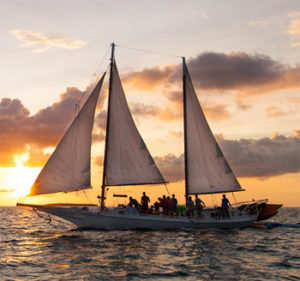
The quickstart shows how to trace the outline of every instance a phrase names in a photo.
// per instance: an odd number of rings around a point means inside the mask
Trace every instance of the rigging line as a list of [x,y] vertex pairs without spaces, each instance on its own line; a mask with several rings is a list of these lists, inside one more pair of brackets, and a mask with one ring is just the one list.
[[[76,103],[75,106],[75,110],[74,110],[69,114],[65,114],[63,117],[63,121],[60,123],[65,124],[67,125],[65,126],[61,126],[58,133],[59,137],[58,140],[58,144],[63,134],[69,127],[72,120],[74,120],[85,102],[93,91],[94,87],[89,87],[88,85],[88,88],[86,92],[82,95]],[[102,66],[106,57],[107,57],[108,53],[110,49],[110,45],[106,51],[101,61],[96,68],[97,69],[93,72],[96,73],[96,77],[98,77],[97,73]],[[97,84],[92,81],[94,80],[93,76],[93,74],[89,84],[90,85]]]
[[143,49],[135,48],[130,47],[116,44],[115,46],[126,49],[133,50],[146,53],[150,53],[159,55],[164,56],[173,57],[180,58],[181,60],[182,56],[168,54],[160,52],[147,50]]
[[235,202],[236,204],[237,202],[236,198],[233,192],[232,193],[233,198]]
[[[97,83],[102,76],[101,72],[98,76],[98,72],[100,72],[100,68],[101,68],[103,64],[105,59],[107,58],[109,50],[110,50],[110,46],[108,46],[106,51],[100,62],[97,66],[91,77],[89,85],[86,87],[88,88],[86,92],[82,95],[76,105],[75,116],[77,116],[77,114],[80,110],[88,98],[91,94],[94,89],[94,85],[97,85]],[[105,71],[103,72],[107,72],[109,65],[105,68]],[[97,76],[96,77],[96,78],[93,77]]]
[[[178,130],[179,134],[177,137],[177,155],[179,155],[178,157],[177,174],[177,182],[178,184],[181,180],[182,175],[184,180],[184,174],[181,172],[183,172],[185,168],[183,166],[182,159],[184,159],[184,155],[183,157],[180,156],[184,154],[184,152],[182,152],[182,147],[185,145],[182,143],[183,137],[183,130],[182,125],[184,125],[180,122],[178,122]],[[180,112],[179,105],[177,107],[177,112]],[[182,135],[180,133],[181,131]]]
[[[97,74],[98,70],[100,73],[100,68],[101,68],[104,62],[104,61],[107,57],[110,50],[110,44],[107,48],[107,49],[103,57],[102,58],[102,59],[96,68],[97,69],[93,72]],[[108,68],[107,66],[106,70],[106,72]]]
[[170,196],[170,195],[166,182],[164,185],[169,196]]

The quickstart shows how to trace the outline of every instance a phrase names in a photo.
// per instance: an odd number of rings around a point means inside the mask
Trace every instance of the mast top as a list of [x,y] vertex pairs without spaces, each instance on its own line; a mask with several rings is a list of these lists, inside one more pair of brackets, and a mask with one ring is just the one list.
[[112,47],[111,52],[111,56],[110,61],[111,59],[111,64],[113,64],[114,58],[114,54],[115,46],[116,46],[114,42],[112,42],[111,47]]
[[182,57],[182,61],[183,71],[183,76],[187,75],[186,74],[186,64],[185,57]]

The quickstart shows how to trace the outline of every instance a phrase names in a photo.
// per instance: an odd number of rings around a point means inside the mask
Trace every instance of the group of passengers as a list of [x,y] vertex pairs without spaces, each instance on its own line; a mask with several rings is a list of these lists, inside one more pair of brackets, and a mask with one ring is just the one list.
[[[163,195],[163,197],[158,199],[154,204],[149,207],[150,199],[144,191],[141,200],[141,204],[135,199],[131,197],[129,198],[129,202],[128,206],[136,208],[140,212],[147,214],[153,214],[157,215],[161,214],[161,209],[163,215],[170,215],[168,216],[178,215],[177,200],[174,193],[172,197]],[[198,217],[202,217],[202,210],[207,207],[204,202],[198,196],[198,194],[195,194],[195,200],[193,201],[191,196],[189,196],[187,201],[186,208],[186,215],[190,217],[194,217],[194,209],[196,209]],[[229,216],[229,212],[228,210],[231,205],[228,199],[223,194],[221,209],[223,216]]]
[[150,198],[147,196],[145,192],[143,192],[143,196],[141,198],[141,203],[139,204],[137,200],[131,197],[129,198],[129,202],[128,206],[133,207],[134,207],[139,211],[143,213],[160,215],[160,209],[162,209],[162,214],[165,215],[177,215],[177,199],[176,199],[174,194],[173,193],[172,198],[164,196],[162,198],[158,198],[158,199],[154,204],[149,207]]

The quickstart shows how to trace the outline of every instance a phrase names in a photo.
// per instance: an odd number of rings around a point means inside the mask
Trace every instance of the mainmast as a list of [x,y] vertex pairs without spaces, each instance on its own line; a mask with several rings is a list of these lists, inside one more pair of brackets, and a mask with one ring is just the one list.
[[186,100],[186,68],[185,57],[182,57],[183,71],[183,108],[184,128],[184,149],[185,169],[185,197],[186,205],[187,207],[188,195],[188,188],[189,184],[188,175],[188,164],[187,145],[187,123]]
[[106,130],[105,149],[104,155],[103,172],[102,180],[101,193],[101,210],[105,209],[104,208],[105,195],[106,181],[106,174],[107,158],[107,154],[109,135],[109,128],[110,128],[109,124],[110,120],[111,100],[112,85],[113,79],[112,74],[113,76],[114,58],[114,52],[115,46],[114,41],[111,45],[112,47],[111,51],[110,68],[109,88],[108,99],[107,119],[106,126]]

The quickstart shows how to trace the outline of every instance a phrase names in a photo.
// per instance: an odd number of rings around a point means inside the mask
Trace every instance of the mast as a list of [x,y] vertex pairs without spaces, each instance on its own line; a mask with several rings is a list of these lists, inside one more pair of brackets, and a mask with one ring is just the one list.
[[110,109],[111,100],[110,98],[112,89],[112,85],[113,79],[112,79],[114,63],[114,53],[115,45],[114,41],[111,45],[112,47],[111,51],[110,68],[109,88],[108,99],[107,119],[106,126],[106,131],[105,148],[104,157],[103,172],[101,190],[101,210],[105,209],[104,208],[105,195],[106,181],[106,176],[107,156],[107,152],[108,146],[107,144],[109,139],[109,135]]
[[186,100],[186,68],[185,57],[182,57],[183,71],[183,108],[184,128],[184,149],[185,169],[185,197],[186,205],[187,207],[188,195],[188,188],[189,184],[188,177],[188,164],[187,145],[187,127]]

